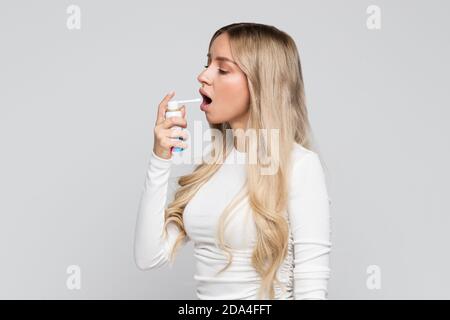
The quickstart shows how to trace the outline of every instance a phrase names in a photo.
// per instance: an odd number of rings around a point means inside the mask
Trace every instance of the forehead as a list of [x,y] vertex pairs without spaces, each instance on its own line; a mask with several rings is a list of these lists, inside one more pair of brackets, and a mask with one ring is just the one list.
[[232,60],[232,58],[230,46],[228,38],[228,35],[225,33],[223,33],[217,37],[213,42],[211,46],[210,51],[208,55],[209,58],[213,57],[213,58],[217,56],[225,57],[231,60]]

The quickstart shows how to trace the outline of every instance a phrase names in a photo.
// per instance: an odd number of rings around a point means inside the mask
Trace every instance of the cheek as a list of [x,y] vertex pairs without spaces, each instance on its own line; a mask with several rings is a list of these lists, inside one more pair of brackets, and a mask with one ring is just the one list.
[[231,77],[222,83],[223,85],[221,91],[221,106],[226,108],[226,113],[231,116],[235,116],[243,113],[247,111],[249,103],[249,95],[247,82],[245,76],[237,75]]

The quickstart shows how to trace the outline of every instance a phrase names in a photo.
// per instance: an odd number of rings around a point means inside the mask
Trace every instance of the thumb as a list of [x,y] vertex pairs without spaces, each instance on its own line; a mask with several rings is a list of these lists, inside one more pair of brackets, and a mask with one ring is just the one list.
[[156,123],[158,124],[164,121],[165,115],[165,111],[166,113],[168,103],[170,99],[174,96],[175,93],[176,92],[172,91],[166,95],[162,100],[159,105],[158,108]]

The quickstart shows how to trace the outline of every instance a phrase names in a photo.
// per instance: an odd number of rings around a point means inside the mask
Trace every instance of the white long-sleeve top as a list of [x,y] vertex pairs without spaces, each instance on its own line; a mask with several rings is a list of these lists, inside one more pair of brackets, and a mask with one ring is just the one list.
[[[245,153],[239,151],[232,145],[232,150],[220,168],[209,181],[204,184],[186,206],[183,215],[183,221],[187,235],[183,245],[190,241],[194,241],[194,254],[196,262],[196,273],[193,278],[197,281],[196,295],[200,299],[248,300],[256,299],[261,278],[251,264],[251,257],[256,241],[256,230],[247,197],[234,209],[229,223],[225,229],[226,243],[232,247],[233,261],[227,269],[218,275],[215,274],[227,264],[227,254],[217,246],[216,239],[217,224],[220,214],[245,183]],[[288,208],[286,215],[290,230],[288,253],[277,274],[282,286],[275,285],[275,299],[327,299],[327,284],[330,276],[329,259],[331,247],[330,199],[328,195],[324,172],[317,154],[296,143],[292,153],[293,167],[290,185]],[[179,231],[173,224],[169,224],[167,241],[163,239],[164,211],[168,204],[168,184],[174,157],[168,159],[160,158],[152,150],[139,206],[135,232],[134,252],[136,265],[143,270],[158,268],[169,264],[168,255],[175,242]]]

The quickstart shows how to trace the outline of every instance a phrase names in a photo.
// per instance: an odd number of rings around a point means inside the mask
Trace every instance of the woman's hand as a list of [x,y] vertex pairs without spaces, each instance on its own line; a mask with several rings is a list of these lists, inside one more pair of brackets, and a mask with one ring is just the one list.
[[171,158],[171,151],[172,147],[180,147],[186,149],[187,145],[184,141],[172,139],[180,137],[185,141],[189,138],[185,130],[171,128],[177,126],[184,128],[188,127],[185,117],[186,113],[184,104],[181,109],[182,117],[171,117],[165,120],[165,113],[167,109],[168,103],[174,95],[174,92],[171,93],[167,94],[159,104],[157,118],[154,130],[154,145],[153,150],[156,155],[167,160]]

